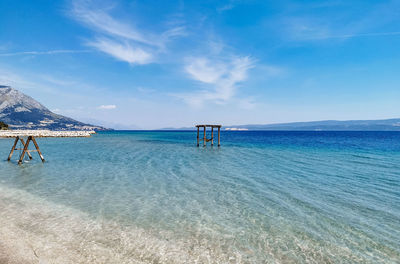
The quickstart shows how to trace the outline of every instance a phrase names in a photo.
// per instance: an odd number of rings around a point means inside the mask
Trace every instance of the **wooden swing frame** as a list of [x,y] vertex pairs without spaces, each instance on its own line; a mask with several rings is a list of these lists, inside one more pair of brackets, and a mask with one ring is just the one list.
[[[196,125],[197,131],[197,147],[199,147],[200,140],[201,141],[203,141],[203,145],[204,147],[206,146],[206,142],[210,142],[211,140],[211,146],[215,145],[214,144],[214,128],[217,128],[218,130],[218,147],[220,147],[220,135],[221,125]],[[211,128],[211,137],[212,138],[208,139],[206,133],[206,129],[207,127]],[[200,134],[199,132],[200,128],[203,128],[203,137],[204,138],[200,139]]]

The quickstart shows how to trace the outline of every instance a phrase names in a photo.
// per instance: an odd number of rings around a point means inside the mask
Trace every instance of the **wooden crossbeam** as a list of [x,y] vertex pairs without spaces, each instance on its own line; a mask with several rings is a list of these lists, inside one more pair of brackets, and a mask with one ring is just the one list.
[[[30,150],[26,150],[26,152],[30,160],[32,160],[32,157],[30,153]],[[25,147],[25,143],[23,139],[21,137],[20,140],[23,146],[24,145]]]
[[[37,150],[34,150],[30,149],[32,150],[27,150],[28,153],[28,151],[31,152],[37,152]],[[15,150],[22,150],[25,148],[15,148]]]
[[[208,142],[212,141],[212,138],[208,138],[210,139],[206,139],[206,142]],[[202,138],[200,138],[199,141],[204,141],[204,139]],[[34,150],[29,150],[32,151]]]
[[29,136],[25,144],[23,144],[24,146],[24,148],[19,159],[18,164],[21,164],[23,160],[24,156],[27,151],[28,147],[32,137],[30,136]]

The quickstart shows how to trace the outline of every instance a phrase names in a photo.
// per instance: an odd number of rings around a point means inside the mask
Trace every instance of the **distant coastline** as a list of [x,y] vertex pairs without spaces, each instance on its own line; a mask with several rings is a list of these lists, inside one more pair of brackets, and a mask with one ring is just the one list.
[[[222,130],[229,131],[400,131],[400,118],[392,118],[394,119],[371,120],[348,120],[344,121],[332,120],[300,122],[269,124],[259,124],[237,125],[223,125]],[[181,128],[164,128],[159,130],[194,130],[194,127],[183,127]]]

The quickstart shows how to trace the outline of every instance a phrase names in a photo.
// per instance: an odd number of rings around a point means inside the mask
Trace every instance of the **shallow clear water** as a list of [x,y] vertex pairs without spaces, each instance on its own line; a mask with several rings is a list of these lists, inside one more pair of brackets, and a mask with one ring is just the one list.
[[[196,132],[136,132],[101,132],[90,138],[39,138],[38,142],[47,162],[42,165],[36,153],[32,153],[34,160],[16,166],[17,152],[10,163],[6,161],[13,139],[0,139],[0,181],[1,193],[0,216],[12,222],[24,218],[24,232],[30,232],[29,223],[33,222],[48,232],[60,233],[75,229],[67,245],[80,244],[74,252],[79,258],[81,248],[89,245],[86,240],[91,241],[89,252],[98,243],[104,247],[105,263],[130,263],[127,259],[147,263],[167,262],[173,263],[400,263],[400,132],[222,132],[222,147],[195,147]],[[51,237],[45,231],[29,236],[35,242],[46,236],[48,244],[53,237],[55,244],[64,244],[65,234]],[[95,236],[89,227],[97,223],[102,223]],[[27,216],[17,206],[36,211]],[[101,236],[109,238],[106,245]],[[54,226],[53,221],[63,223]],[[81,224],[72,226],[72,222]]]

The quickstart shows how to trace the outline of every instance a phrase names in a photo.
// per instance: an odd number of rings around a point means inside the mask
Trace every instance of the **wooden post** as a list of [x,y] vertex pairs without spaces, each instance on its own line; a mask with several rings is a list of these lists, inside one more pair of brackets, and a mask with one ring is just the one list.
[[211,146],[213,146],[213,127],[211,127]]
[[33,136],[29,136],[27,140],[26,144],[24,144],[24,148],[22,153],[18,162],[18,164],[21,164],[23,160],[25,154],[27,150],[32,137]]
[[197,147],[199,147],[199,127],[197,127]]
[[33,142],[40,157],[43,163],[44,161],[45,163],[45,160],[42,154],[36,141],[34,137],[32,136],[31,138]]
[[220,147],[220,127],[218,127],[218,147]]
[[12,148],[8,157],[8,160],[9,162],[12,156],[14,151],[19,139],[18,135],[15,140]]
[[[26,151],[26,152],[30,160],[32,160],[32,157],[29,150]],[[23,139],[21,137],[20,140],[23,145],[25,145],[25,143]]]
[[204,130],[203,141],[203,145],[205,148],[206,144],[206,126],[204,126]]

